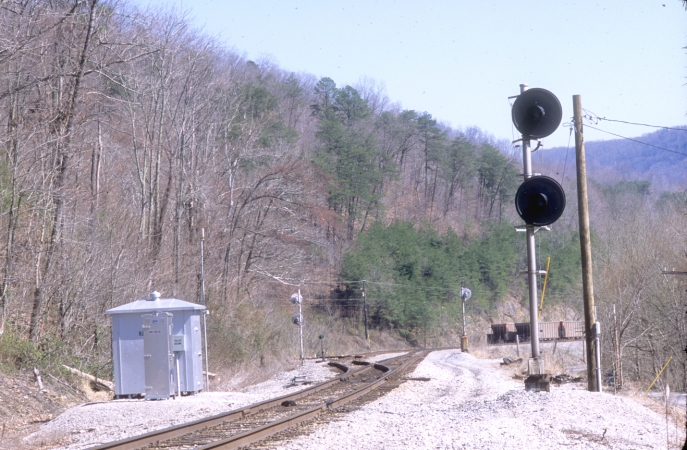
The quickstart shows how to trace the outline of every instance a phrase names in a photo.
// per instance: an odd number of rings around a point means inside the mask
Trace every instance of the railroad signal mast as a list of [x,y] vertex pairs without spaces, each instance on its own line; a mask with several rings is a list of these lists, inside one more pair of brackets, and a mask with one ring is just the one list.
[[302,365],[304,361],[303,338],[303,325],[304,319],[302,314],[302,310],[301,306],[303,298],[301,295],[301,290],[298,288],[298,292],[293,294],[290,298],[291,303],[298,306],[298,312],[292,315],[292,324],[299,326],[300,359]]
[[531,159],[531,139],[538,140],[553,133],[560,124],[562,117],[562,107],[555,95],[544,89],[537,88],[529,89],[526,84],[520,84],[520,93],[512,106],[512,119],[516,128],[521,134],[523,157],[523,175],[524,181],[518,189],[515,199],[516,210],[526,224],[527,254],[528,266],[527,270],[529,297],[531,357],[528,363],[528,378],[525,382],[527,390],[548,390],[548,379],[545,374],[544,361],[540,358],[537,289],[536,277],[539,273],[536,267],[535,238],[535,228],[545,227],[554,222],[561,216],[565,207],[565,195],[561,186],[551,178],[533,174]]
[[465,302],[470,299],[472,294],[471,290],[463,286],[461,288],[460,295],[462,302],[462,319],[463,327],[462,325],[461,348],[461,352],[468,352],[468,338],[466,334],[466,327],[465,306]]

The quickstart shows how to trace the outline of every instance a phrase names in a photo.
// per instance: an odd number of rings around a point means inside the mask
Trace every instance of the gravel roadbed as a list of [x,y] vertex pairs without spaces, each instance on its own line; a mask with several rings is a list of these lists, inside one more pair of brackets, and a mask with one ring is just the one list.
[[[612,394],[587,392],[586,385],[572,384],[551,387],[551,392],[525,392],[523,381],[514,380],[498,367],[500,360],[483,360],[455,351],[432,352],[417,368],[412,377],[429,377],[429,382],[409,381],[380,399],[346,415],[343,420],[326,424],[310,434],[285,443],[278,448],[287,449],[462,449],[623,449],[666,449],[666,422],[664,417],[630,399]],[[672,427],[671,436],[677,431]]]
[[[70,409],[44,425],[36,432],[26,437],[23,442],[30,448],[77,450],[138,435],[225,412],[304,389],[303,381],[313,384],[325,381],[341,373],[338,369],[333,368],[324,363],[306,359],[302,365],[298,364],[294,370],[279,373],[271,380],[247,387],[237,392],[202,392],[196,395],[179,397],[174,399],[153,401],[122,399],[98,403],[87,403]],[[404,352],[375,355],[365,360],[375,362],[404,354]],[[299,377],[299,384],[293,384],[294,377]]]
[[[498,367],[500,360],[475,358],[455,350],[433,351],[417,368],[411,376],[419,380],[410,380],[380,399],[346,415],[340,420],[322,425],[309,434],[278,444],[283,449],[491,449],[535,448],[542,449],[643,449],[666,448],[666,421],[664,417],[630,399],[612,394],[587,392],[583,384],[552,386],[550,393],[525,391],[523,382],[512,379],[507,372]],[[293,371],[281,373],[274,379],[236,392],[211,392],[164,401],[119,400],[102,403],[81,405],[66,412],[26,439],[27,444],[37,447],[77,450],[216,414],[302,389],[290,383],[297,375],[315,383],[330,378],[335,374],[328,366],[308,361]],[[671,440],[684,439],[684,433],[673,425],[669,430]],[[398,354],[377,355],[372,361],[379,361]]]

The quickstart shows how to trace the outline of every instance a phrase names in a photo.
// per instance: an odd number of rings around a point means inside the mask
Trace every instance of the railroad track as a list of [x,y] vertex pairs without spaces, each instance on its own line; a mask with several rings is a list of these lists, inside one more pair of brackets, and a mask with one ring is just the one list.
[[175,449],[234,449],[260,441],[295,427],[304,422],[311,421],[323,413],[340,410],[342,406],[364,396],[380,397],[403,382],[403,374],[414,369],[426,355],[428,351],[416,351],[376,364],[353,360],[351,365],[361,367],[356,369],[337,363],[329,363],[343,371],[339,377],[313,386],[298,392],[258,403],[210,417],[94,447],[93,450]]

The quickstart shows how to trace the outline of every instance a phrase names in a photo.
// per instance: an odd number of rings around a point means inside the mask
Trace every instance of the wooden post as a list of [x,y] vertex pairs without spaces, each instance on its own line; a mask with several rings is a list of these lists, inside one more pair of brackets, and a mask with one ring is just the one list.
[[616,310],[614,303],[613,307],[614,329],[614,336],[615,358],[615,366],[614,383],[615,389],[622,389],[623,380],[622,373],[622,364],[619,351],[619,341]]
[[365,338],[367,342],[369,347],[370,342],[368,330],[368,314],[366,297],[365,286],[366,280],[362,280],[362,295],[364,303],[363,308],[364,320]]
[[36,382],[40,391],[43,391],[43,385],[41,376],[40,372],[38,368],[34,367],[33,370],[35,376]]
[[205,386],[206,392],[210,392],[209,377],[208,354],[207,327],[207,323],[209,312],[207,309],[205,298],[205,288],[204,265],[204,228],[201,229],[200,252],[201,284],[201,304],[206,308],[203,312],[203,342],[205,357]]
[[[670,271],[664,270],[661,272],[665,275],[687,275],[687,271],[678,271],[672,270]],[[685,370],[685,376],[684,389],[687,390],[687,359],[683,363]],[[639,380],[639,359],[637,356],[637,377]],[[686,440],[683,446],[683,449],[687,449],[687,432],[686,434]],[[687,430],[687,419],[686,421],[686,432]],[[686,346],[685,352],[687,352],[687,348]]]
[[573,95],[573,106],[576,152],[577,180],[578,208],[582,271],[586,350],[588,390],[594,392],[601,391],[597,383],[595,358],[593,352],[593,344],[594,340],[593,329],[595,321],[594,312],[594,303],[591,248],[586,171],[581,99],[581,95]]

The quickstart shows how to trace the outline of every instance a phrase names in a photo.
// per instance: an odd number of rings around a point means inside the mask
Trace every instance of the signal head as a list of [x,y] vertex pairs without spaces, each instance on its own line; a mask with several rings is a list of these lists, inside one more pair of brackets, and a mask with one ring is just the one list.
[[518,189],[515,198],[515,203],[516,209],[520,217],[528,224],[539,226],[549,225],[559,219],[565,209],[566,201],[564,192],[560,184],[552,178],[544,176],[536,176],[528,179],[523,182]]
[[547,90],[539,88],[533,88],[525,91],[517,97],[512,108],[512,119],[516,128],[525,137],[538,139],[548,136],[554,132],[560,124],[562,119],[562,108],[560,102],[554,94]]

